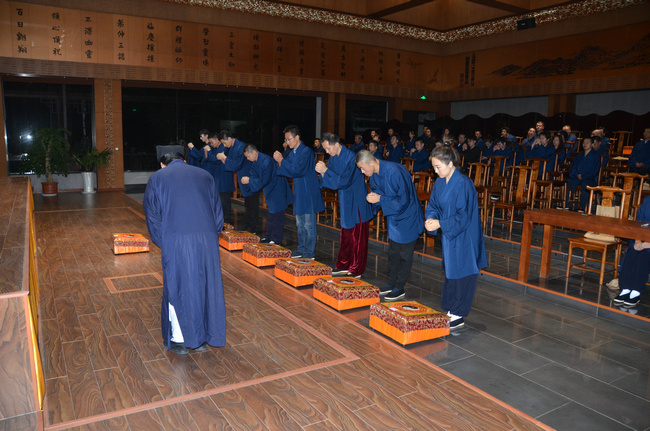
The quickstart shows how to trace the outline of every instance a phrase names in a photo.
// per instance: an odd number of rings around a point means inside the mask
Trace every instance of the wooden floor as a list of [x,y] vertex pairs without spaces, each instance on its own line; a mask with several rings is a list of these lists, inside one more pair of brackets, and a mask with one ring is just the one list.
[[269,270],[260,270],[241,260],[240,252],[221,251],[228,326],[226,346],[179,357],[163,348],[160,331],[161,271],[159,250],[154,246],[150,253],[116,256],[111,252],[111,234],[118,232],[147,233],[139,203],[113,196],[109,199],[95,199],[93,205],[70,198],[35,212],[41,303],[41,349],[46,380],[45,429],[113,430],[302,429],[533,430],[550,428],[491,397],[274,278]]

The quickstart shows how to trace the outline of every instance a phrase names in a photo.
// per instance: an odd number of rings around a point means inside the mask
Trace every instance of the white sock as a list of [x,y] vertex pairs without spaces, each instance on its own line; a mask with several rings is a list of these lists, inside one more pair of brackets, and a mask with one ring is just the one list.
[[635,290],[632,290],[630,294],[630,299],[633,299],[639,296],[640,296],[640,292]]
[[173,305],[169,302],[169,318],[171,325],[171,333],[172,331],[171,341],[175,343],[183,343],[184,339],[182,333]]
[[630,289],[622,289],[619,295],[625,295],[629,293],[630,293]]

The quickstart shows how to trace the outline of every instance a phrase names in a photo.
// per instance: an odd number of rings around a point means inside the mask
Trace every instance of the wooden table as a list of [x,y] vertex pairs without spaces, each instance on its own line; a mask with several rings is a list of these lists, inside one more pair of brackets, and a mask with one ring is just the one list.
[[616,219],[608,217],[592,215],[584,215],[580,213],[563,210],[551,209],[542,209],[540,210],[525,210],[519,263],[518,280],[524,282],[528,281],[533,223],[544,224],[542,254],[541,258],[540,277],[548,277],[550,270],[550,265],[552,252],[553,232],[554,227],[569,228],[585,231],[590,231],[617,236],[623,238],[631,238],[650,242],[650,227],[641,227],[644,223],[635,221]]

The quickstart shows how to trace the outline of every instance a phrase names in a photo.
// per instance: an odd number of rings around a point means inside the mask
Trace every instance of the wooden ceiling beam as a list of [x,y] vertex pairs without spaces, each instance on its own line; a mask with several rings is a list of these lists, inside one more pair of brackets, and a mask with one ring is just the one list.
[[367,15],[367,18],[379,19],[379,18],[406,10],[423,5],[424,4],[431,3],[436,0],[410,0],[392,7],[377,11]]

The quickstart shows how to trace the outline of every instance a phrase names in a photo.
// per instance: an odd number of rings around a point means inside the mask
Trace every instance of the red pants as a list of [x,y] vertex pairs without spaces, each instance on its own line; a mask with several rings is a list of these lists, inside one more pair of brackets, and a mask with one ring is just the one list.
[[340,248],[337,259],[336,268],[342,269],[346,269],[351,273],[355,275],[360,275],[364,273],[366,268],[368,248],[369,226],[369,221],[357,223],[354,228],[350,229],[341,228],[340,241]]

